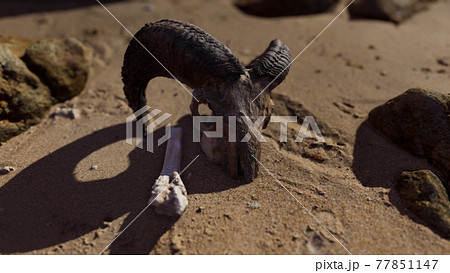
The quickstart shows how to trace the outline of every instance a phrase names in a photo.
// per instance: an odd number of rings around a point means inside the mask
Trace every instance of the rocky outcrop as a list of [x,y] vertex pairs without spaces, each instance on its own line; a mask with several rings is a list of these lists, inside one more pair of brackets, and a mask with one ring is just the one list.
[[433,0],[356,0],[349,8],[349,13],[354,17],[385,20],[392,21],[396,23],[399,23],[410,17],[414,14],[418,12],[426,9],[428,2],[436,2]]
[[87,80],[91,58],[89,50],[79,41],[73,38],[64,39],[42,40],[33,44],[27,49],[23,58],[28,66],[51,90],[52,95],[60,101],[64,101],[77,95],[83,90]]
[[398,192],[403,204],[407,208],[428,225],[435,229],[446,238],[450,238],[450,202],[446,191],[438,177],[428,170],[419,170],[410,172],[405,171],[401,175],[397,187]]
[[448,181],[450,181],[450,95],[446,95],[434,90],[416,88],[407,91],[399,96],[372,110],[369,114],[369,120],[373,126],[396,143],[413,154],[426,157],[437,167],[441,170],[448,182],[443,184],[449,192],[450,186]]
[[241,10],[246,13],[259,16],[271,17],[284,16],[302,15],[307,14],[312,14],[324,12],[330,10],[340,0],[236,0],[235,5]]
[[45,40],[36,42],[30,39],[7,36],[0,36],[0,142],[5,141],[19,134],[27,129],[32,125],[39,123],[53,104],[59,101],[67,100],[78,94],[83,90],[87,80],[91,60],[90,53],[82,43],[72,38],[67,39]]
[[29,71],[25,64],[20,59],[13,55],[6,45],[0,44],[0,142],[8,139],[24,131],[30,126],[38,123],[49,109],[54,101],[50,94],[50,90],[45,85],[40,82],[39,78]]

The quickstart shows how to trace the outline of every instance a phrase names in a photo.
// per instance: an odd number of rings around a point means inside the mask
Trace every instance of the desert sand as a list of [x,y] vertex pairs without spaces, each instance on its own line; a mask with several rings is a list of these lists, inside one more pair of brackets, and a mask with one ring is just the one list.
[[[437,234],[402,206],[394,186],[403,170],[430,169],[439,176],[439,171],[424,159],[411,155],[375,130],[367,121],[368,111],[412,87],[427,87],[449,94],[450,68],[438,64],[437,59],[450,58],[450,1],[441,1],[399,25],[384,21],[352,20],[346,12],[292,64],[288,78],[274,90],[275,115],[313,115],[325,137],[327,145],[314,145],[314,141],[278,143],[278,125],[272,124],[263,132],[269,142],[262,144],[261,162],[273,175],[261,168],[259,177],[248,185],[232,179],[220,167],[207,161],[198,144],[192,142],[192,125],[189,107],[191,96],[174,80],[159,78],[151,81],[147,89],[148,105],[172,114],[170,122],[184,128],[182,167],[200,155],[182,176],[188,192],[189,205],[185,213],[178,219],[157,215],[152,207],[148,209],[103,253],[108,254],[348,254],[347,250],[353,254],[450,254],[450,242]],[[0,254],[98,254],[130,223],[147,204],[152,185],[162,169],[165,144],[151,153],[125,143],[125,118],[132,113],[124,97],[120,73],[125,50],[131,37],[107,11],[97,4],[52,8],[52,1],[42,1],[42,6],[25,1],[15,9],[9,0],[0,13],[0,33],[36,39],[76,37],[93,51],[93,61],[87,86],[80,95],[64,103],[81,110],[81,117],[73,120],[49,116],[43,122],[0,146],[0,166],[14,166],[16,171],[0,176]],[[342,1],[334,11],[315,15],[266,18],[244,14],[228,0],[213,1],[138,0],[109,2],[105,5],[133,34],[147,22],[168,18],[190,22],[202,28],[227,45],[244,64],[264,51],[272,39],[279,38],[288,46],[294,57],[346,6]],[[308,210],[330,231],[332,236],[310,215]],[[277,181],[283,184],[295,197],[290,195]],[[290,128],[292,134],[299,128]]]

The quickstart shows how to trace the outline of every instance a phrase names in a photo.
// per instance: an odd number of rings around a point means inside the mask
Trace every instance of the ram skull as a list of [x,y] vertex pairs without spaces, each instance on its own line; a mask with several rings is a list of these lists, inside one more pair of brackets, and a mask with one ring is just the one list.
[[[288,74],[291,57],[290,50],[278,39],[273,40],[265,52],[244,67],[238,59],[225,45],[203,30],[189,23],[171,20],[163,20],[147,24],[139,30],[131,41],[125,53],[122,74],[125,95],[133,111],[137,111],[146,105],[146,99],[145,90],[149,81],[154,78],[159,76],[176,79],[194,89],[191,110],[193,116],[199,115],[198,104],[207,104],[214,116],[223,116],[223,138],[217,139],[211,139],[202,134],[201,145],[208,159],[221,165],[235,178],[242,176],[246,182],[251,182],[257,177],[259,166],[257,161],[260,157],[260,143],[255,137],[251,137],[247,142],[240,141],[250,132],[249,123],[244,120],[247,116],[253,123],[261,116],[266,116],[261,124],[262,129],[266,128],[274,109],[274,104],[271,98],[271,91],[283,81]],[[236,141],[230,141],[228,131],[229,117],[236,117]]]

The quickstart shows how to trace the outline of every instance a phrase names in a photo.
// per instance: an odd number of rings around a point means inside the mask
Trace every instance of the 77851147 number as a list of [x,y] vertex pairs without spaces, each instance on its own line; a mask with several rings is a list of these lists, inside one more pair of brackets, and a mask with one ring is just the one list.
[[411,270],[416,269],[420,270],[421,269],[435,269],[438,262],[438,260],[422,260],[424,261],[418,260],[375,260],[378,262],[377,269],[409,269]]

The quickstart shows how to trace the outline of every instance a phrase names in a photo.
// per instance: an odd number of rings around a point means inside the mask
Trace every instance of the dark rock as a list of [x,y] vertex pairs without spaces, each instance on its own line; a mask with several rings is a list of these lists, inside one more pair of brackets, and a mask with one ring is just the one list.
[[450,238],[450,202],[446,191],[438,177],[428,170],[420,170],[418,171],[408,172],[406,171],[401,174],[397,187],[399,195],[404,205],[417,216],[426,223],[431,226],[443,235],[443,237]]
[[54,100],[51,96],[48,88],[40,82],[36,76],[30,72],[24,63],[17,57],[13,55],[6,45],[0,43],[0,143],[26,130],[31,125],[37,124],[50,108]]
[[91,55],[88,49],[79,41],[73,38],[63,39],[45,40],[39,41],[31,45],[26,51],[23,59],[30,68],[44,83],[50,87],[53,96],[60,101],[69,99],[77,95],[83,90],[87,80],[91,61]]
[[448,182],[450,179],[450,95],[446,95],[434,90],[416,88],[418,89],[411,89],[399,96],[372,110],[369,114],[369,119],[372,125],[403,148],[416,155],[426,157],[432,161],[432,163],[441,170],[447,180],[445,187],[450,191],[450,186]]
[[352,16],[357,17],[373,19],[378,19],[392,21],[396,23],[399,23],[403,21],[419,11],[426,9],[428,2],[435,2],[431,0],[356,0],[349,8],[349,12]]
[[267,17],[288,16],[297,15],[312,14],[324,12],[332,9],[339,0],[236,0],[235,5],[241,10],[246,13],[254,15]]

